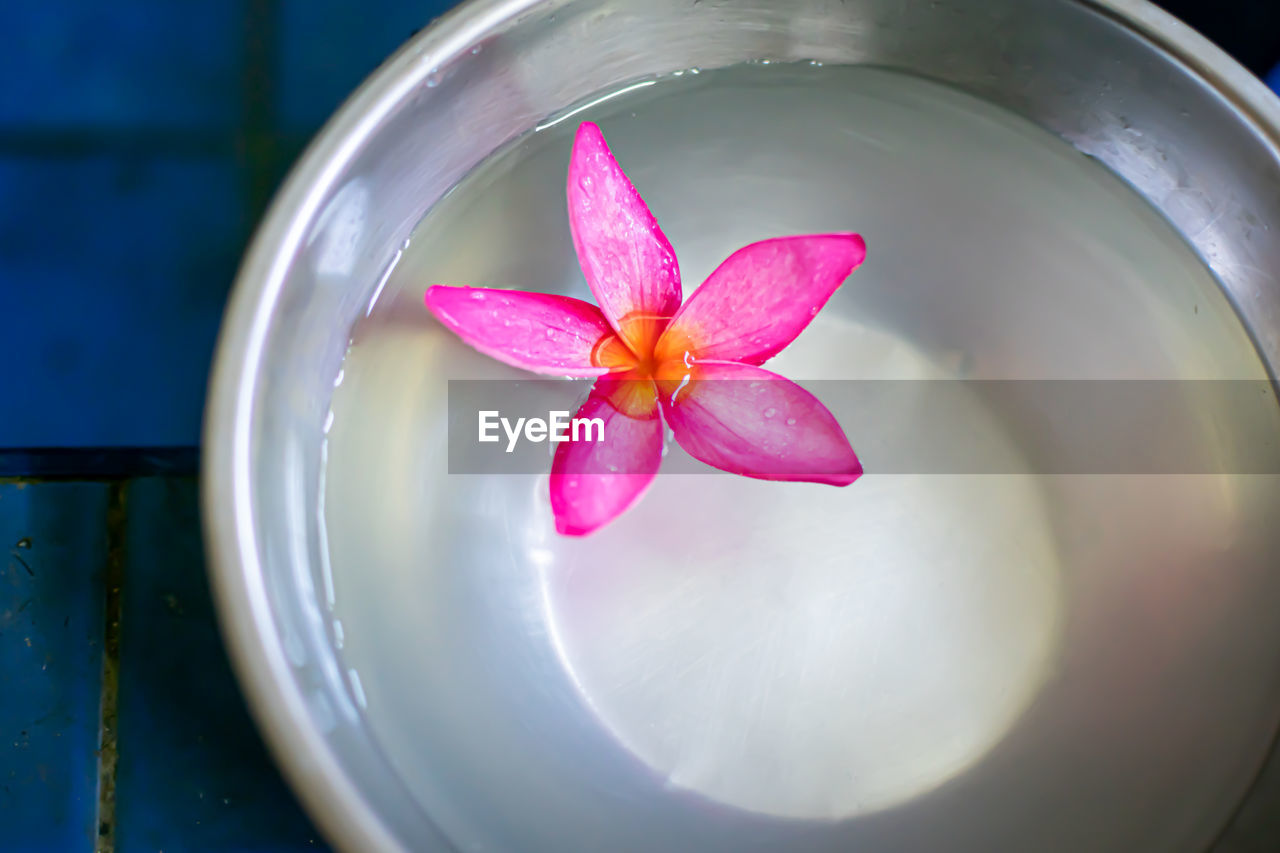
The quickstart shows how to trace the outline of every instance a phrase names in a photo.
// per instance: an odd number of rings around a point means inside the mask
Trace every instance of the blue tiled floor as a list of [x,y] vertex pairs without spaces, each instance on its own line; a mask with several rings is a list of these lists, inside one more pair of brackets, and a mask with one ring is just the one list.
[[122,602],[118,710],[119,753],[116,788],[115,839],[118,851],[247,850],[314,850],[324,847],[269,761],[242,702],[220,642],[205,577],[195,480],[150,478],[130,482],[125,498],[128,510]]
[[0,575],[0,851],[90,850],[96,837],[95,816],[97,802],[100,675],[102,671],[103,587],[106,547],[106,487],[98,484],[0,484],[0,547],[4,563]]
[[39,446],[193,446],[198,443],[203,395],[217,324],[252,222],[304,142],[358,83],[415,31],[452,5],[441,0],[277,0],[196,0],[181,4],[128,0],[107,6],[76,0],[16,6],[5,27],[24,36],[0,54],[0,73],[8,83],[0,94],[0,315],[13,319],[6,337],[6,370],[0,373],[0,448]]
[[[415,32],[455,4],[446,0],[421,0],[414,2],[353,3],[348,0],[281,0],[279,10],[280,49],[277,67],[278,87],[277,113],[283,129],[296,131],[313,128],[328,118],[355,86]],[[333,51],[334,44],[343,44],[343,51]]]
[[47,0],[7,7],[5,30],[12,35],[0,55],[0,78],[8,82],[0,90],[0,127],[7,131],[57,128],[76,131],[112,129],[170,128],[220,130],[232,127],[239,119],[242,64],[243,16],[241,4],[215,0],[186,0],[180,3],[145,0],[115,0],[110,4],[68,0]]
[[[250,227],[304,141],[361,80],[418,28],[450,5],[436,0],[186,2],[56,0],[6,9],[5,31],[16,34],[0,58],[0,313],[9,321],[0,374],[0,451],[28,448],[191,448],[197,445],[206,377],[221,311]],[[217,634],[204,571],[193,478],[103,483],[0,483],[0,543],[6,562],[0,575],[0,851],[89,851],[98,843],[126,851],[323,849],[322,843],[272,765],[244,707]],[[121,454],[118,465],[96,452],[49,461],[38,453],[7,453],[7,474],[27,463],[67,475],[150,467],[154,452]],[[165,456],[160,468],[192,465],[188,450]],[[99,746],[110,783],[99,788]]]
[[10,157],[0,163],[0,316],[23,319],[6,327],[4,363],[20,366],[0,379],[5,411],[0,421],[0,446],[152,445],[193,444],[197,441],[207,367],[227,289],[247,231],[241,179],[233,164],[216,158],[105,154],[58,160]]
[[[195,0],[189,2],[52,0],[6,7],[7,44],[0,57],[0,313],[7,321],[0,385],[0,450],[25,447],[188,448],[165,464],[192,467],[208,367],[219,315],[250,227],[303,142],[367,74],[420,27],[452,5],[448,0]],[[88,851],[100,837],[127,851],[316,849],[323,846],[271,764],[250,721],[218,640],[205,581],[192,478],[103,483],[0,483],[0,850],[5,851]],[[132,454],[113,467],[91,453],[51,466],[61,475],[76,475],[78,463],[126,474],[155,454]],[[109,779],[99,827],[99,738]],[[1280,90],[1280,68],[1268,80]]]

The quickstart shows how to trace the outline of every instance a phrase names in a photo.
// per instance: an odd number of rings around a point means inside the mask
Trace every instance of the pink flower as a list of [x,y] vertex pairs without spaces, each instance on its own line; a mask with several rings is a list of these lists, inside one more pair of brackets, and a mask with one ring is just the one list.
[[566,185],[571,231],[582,271],[600,307],[570,297],[509,290],[438,286],[428,288],[424,301],[437,318],[472,347],[505,363],[539,373],[578,377],[600,377],[576,417],[602,419],[605,439],[568,441],[557,446],[550,477],[550,499],[559,533],[584,536],[609,522],[636,502],[652,481],[662,461],[664,421],[684,451],[717,469],[754,478],[849,485],[863,470],[837,420],[817,399],[794,382],[758,367],[793,341],[864,258],[866,245],[858,234],[840,233],[776,238],[753,243],[731,254],[684,303],[676,254],[647,207],[610,152],[597,125],[584,122],[577,131]]

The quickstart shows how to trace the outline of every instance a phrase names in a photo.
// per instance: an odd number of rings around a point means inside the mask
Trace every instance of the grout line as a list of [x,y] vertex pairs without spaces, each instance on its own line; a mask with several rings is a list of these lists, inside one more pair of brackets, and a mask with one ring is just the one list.
[[[0,157],[59,161],[107,156],[153,159],[200,158],[233,158],[240,154],[244,141],[242,131],[177,131],[165,128],[137,128],[120,131],[107,129],[29,130],[0,129]],[[296,132],[276,133],[277,147],[301,148],[311,135]]]
[[73,480],[78,482],[123,479],[145,476],[194,474],[198,471],[199,446],[142,447],[75,447],[0,448],[0,482],[13,478],[29,480]]
[[237,139],[231,131],[188,131],[157,127],[138,127],[123,130],[80,128],[58,129],[0,129],[0,155],[7,158],[72,159],[109,155],[156,158],[196,157],[223,157],[235,155]]
[[275,187],[277,167],[281,156],[281,148],[274,124],[275,103],[274,66],[277,35],[277,5],[275,0],[246,0],[245,39],[245,56],[242,82],[243,106],[242,141],[246,167],[246,195],[250,224],[255,226],[268,204]]
[[126,531],[127,482],[112,482],[108,488],[107,517],[107,551],[104,580],[105,592],[105,610],[100,713],[99,770],[96,853],[113,853],[115,846],[116,777],[118,756],[118,689],[120,650],[121,597]]

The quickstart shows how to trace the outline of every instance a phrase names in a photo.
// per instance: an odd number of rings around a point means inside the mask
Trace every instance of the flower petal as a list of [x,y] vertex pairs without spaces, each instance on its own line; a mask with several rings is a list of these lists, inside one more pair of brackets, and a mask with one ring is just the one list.
[[568,210],[573,241],[585,278],[607,319],[637,354],[648,355],[661,330],[680,307],[682,294],[677,256],[643,200],[613,157],[598,126],[587,121],[579,127],[572,152],[567,181]]
[[862,474],[862,467],[840,425],[823,404],[801,386],[762,368],[730,362],[697,362],[685,382],[665,380],[658,383],[664,415],[681,447],[694,457],[724,471],[761,479],[818,482],[841,486],[850,484]]
[[652,381],[601,379],[596,384],[587,400],[575,415],[575,419],[601,419],[603,440],[592,440],[601,434],[587,427],[573,440],[561,443],[556,450],[550,476],[550,498],[558,533],[569,535],[585,535],[614,519],[636,502],[651,483],[661,463],[663,440],[663,427]]
[[686,352],[695,358],[761,364],[790,344],[865,257],[865,243],[858,234],[844,233],[777,238],[754,243],[736,251],[690,296],[662,336],[656,353],[659,360],[682,360]]
[[534,372],[563,376],[588,377],[607,374],[611,367],[597,364],[592,357],[597,348],[606,349],[616,337],[600,310],[590,303],[569,297],[512,290],[442,286],[429,287],[425,295],[425,304],[443,324],[474,348],[505,363]]

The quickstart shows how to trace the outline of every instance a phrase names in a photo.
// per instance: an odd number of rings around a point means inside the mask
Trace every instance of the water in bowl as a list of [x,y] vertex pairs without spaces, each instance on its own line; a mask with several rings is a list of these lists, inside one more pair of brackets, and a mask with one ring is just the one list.
[[[1280,628],[1271,611],[1280,582],[1268,560],[1277,543],[1258,507],[1275,506],[1275,478],[1219,476],[1037,476],[1020,434],[975,398],[966,413],[1019,475],[941,475],[870,473],[851,487],[767,483],[726,476],[660,476],[640,505],[592,537],[572,540],[554,534],[544,477],[446,474],[445,380],[522,375],[470,350],[436,324],[421,303],[430,283],[506,286],[590,298],[572,250],[564,207],[565,167],[578,121],[596,120],[678,251],[687,294],[737,246],[777,235],[853,229],[868,239],[869,259],[773,368],[796,379],[1264,379],[1264,368],[1214,279],[1178,235],[1118,179],[1062,142],[995,107],[926,81],[875,69],[755,66],[647,81],[549,120],[470,174],[423,219],[358,328],[333,399],[324,492],[334,630],[353,698],[408,789],[462,850],[1201,850],[1226,818],[1256,769],[1275,722]],[[846,425],[858,414],[827,401]]]

